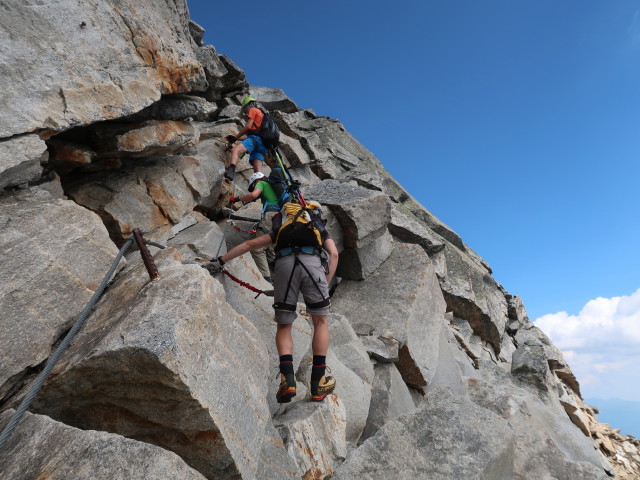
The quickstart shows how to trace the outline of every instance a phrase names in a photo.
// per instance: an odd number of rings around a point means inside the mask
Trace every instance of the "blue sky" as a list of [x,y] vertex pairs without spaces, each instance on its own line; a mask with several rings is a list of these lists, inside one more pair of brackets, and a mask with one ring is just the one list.
[[[640,0],[569,0],[403,1],[245,2],[226,9],[206,0],[188,0],[192,19],[206,28],[205,41],[236,62],[245,72],[251,84],[283,89],[299,106],[341,120],[349,132],[377,156],[392,175],[429,210],[451,227],[494,268],[494,276],[509,292],[521,296],[532,320],[545,316],[552,339],[580,365],[577,378],[585,378],[596,367],[585,358],[604,348],[630,364],[616,371],[622,389],[595,380],[582,386],[586,396],[640,400],[640,357],[634,354],[640,347],[635,313],[616,313],[612,305],[634,305],[640,283],[638,180],[640,173]],[[607,304],[599,324],[607,325],[607,345],[598,344],[598,336],[584,341],[579,348],[566,340],[573,333],[602,335],[601,327],[580,333],[581,313],[597,298]],[[630,322],[632,344],[617,348],[618,321]],[[562,329],[568,317],[577,318],[575,329]],[[614,375],[610,369],[601,379]]]

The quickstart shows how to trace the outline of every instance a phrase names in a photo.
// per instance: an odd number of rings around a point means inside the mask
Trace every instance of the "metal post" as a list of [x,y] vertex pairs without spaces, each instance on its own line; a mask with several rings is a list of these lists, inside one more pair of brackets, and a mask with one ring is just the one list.
[[141,256],[144,264],[146,268],[151,280],[155,280],[159,277],[159,273],[152,256],[148,248],[145,240],[140,229],[135,227],[132,232],[136,243],[140,251]]

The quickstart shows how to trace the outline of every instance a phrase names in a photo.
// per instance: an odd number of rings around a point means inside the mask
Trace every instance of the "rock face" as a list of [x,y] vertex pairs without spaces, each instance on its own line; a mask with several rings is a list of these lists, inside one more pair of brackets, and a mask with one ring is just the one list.
[[355,451],[336,472],[335,479],[349,479],[353,478],[370,479],[378,478],[381,471],[388,478],[406,479],[423,478],[437,479],[468,478],[487,480],[513,478],[513,436],[506,421],[467,400],[457,398],[445,389],[428,395],[424,404],[418,412],[405,415],[388,423],[372,438]]
[[99,285],[115,258],[117,250],[109,238],[108,233],[98,216],[67,200],[54,199],[46,190],[0,198],[0,284],[0,401],[5,400],[7,395],[24,381],[26,376],[50,356],[52,346],[62,333],[69,328]]
[[[159,280],[149,283],[140,260],[130,267],[97,307],[90,326],[81,333],[35,404],[36,410],[72,425],[111,432],[157,444],[178,454],[190,465],[209,477],[226,478],[240,474],[248,478],[255,474],[260,449],[269,416],[267,403],[260,391],[266,387],[267,353],[251,323],[233,311],[224,300],[222,285],[210,277],[204,269],[194,265],[183,266],[177,252],[169,249],[157,255],[158,268],[164,272]],[[165,293],[180,290],[180,301]],[[109,399],[103,397],[96,392],[103,392]],[[123,313],[113,315],[115,309]],[[255,399],[250,404],[245,398]]]
[[42,171],[41,163],[45,162],[48,156],[46,144],[36,135],[23,135],[6,140],[0,142],[0,189],[25,184],[40,178]]
[[96,121],[117,118],[137,111],[159,99],[160,95],[206,89],[204,70],[196,58],[188,26],[188,10],[184,1],[161,1],[150,3],[131,1],[106,1],[89,7],[74,0],[58,0],[52,4],[29,0],[25,2],[3,1],[0,35],[3,61],[0,65],[0,73],[6,84],[0,105],[3,114],[0,119],[0,138],[44,128],[59,130]]
[[[3,80],[0,123],[0,430],[6,424],[31,382],[98,285],[121,245],[135,227],[144,231],[160,276],[150,282],[138,252],[132,249],[0,455],[0,478],[191,478],[264,480],[346,478],[595,479],[635,479],[640,475],[639,441],[595,420],[596,409],[583,403],[578,383],[563,355],[529,319],[523,303],[494,280],[491,269],[455,232],[415,200],[339,122],[301,109],[279,89],[248,86],[243,70],[203,41],[204,30],[188,18],[185,0],[144,2],[57,0],[53,2],[0,0],[0,70]],[[297,394],[289,405],[275,402],[279,381],[271,291],[249,254],[233,260],[225,268],[241,282],[184,262],[215,257],[248,238],[246,233],[260,217],[260,206],[254,203],[234,212],[226,207],[230,197],[245,193],[252,170],[245,157],[239,162],[234,185],[221,176],[229,159],[221,139],[239,130],[240,99],[249,92],[271,112],[281,131],[283,161],[301,184],[306,197],[320,202],[341,256],[332,306],[327,363],[338,385],[322,404],[309,402],[314,323],[300,302],[292,331]]]
[[[145,443],[102,432],[80,430],[52,420],[48,417],[27,413],[5,450],[0,453],[3,477],[8,479],[45,478],[52,480],[79,479],[111,479],[115,480],[148,479],[166,479],[205,480],[203,476],[188,466],[176,455],[164,449]],[[12,409],[0,415],[0,423],[9,419]],[[55,448],[60,444],[64,448]]]
[[437,366],[438,344],[438,332],[442,328],[445,310],[445,305],[431,261],[421,248],[414,245],[396,244],[395,250],[384,264],[365,282],[343,281],[334,298],[334,304],[337,310],[344,313],[356,328],[363,325],[369,325],[378,335],[385,334],[397,340],[400,346],[399,358],[396,364],[405,381],[415,387],[423,387],[427,385],[434,373]]

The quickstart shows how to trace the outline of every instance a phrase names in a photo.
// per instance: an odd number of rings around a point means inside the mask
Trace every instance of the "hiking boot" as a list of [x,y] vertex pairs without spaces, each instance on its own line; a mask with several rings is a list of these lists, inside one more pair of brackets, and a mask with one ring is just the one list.
[[289,403],[296,394],[296,384],[294,375],[290,374],[284,375],[280,374],[281,381],[280,386],[276,394],[276,398],[278,403]]
[[235,176],[235,169],[234,169],[230,166],[225,168],[224,178],[228,179],[229,181],[233,181]]
[[330,376],[322,376],[318,383],[312,382],[311,385],[311,401],[315,401],[317,402],[321,401],[329,394],[334,391],[336,385],[336,381],[334,377]]

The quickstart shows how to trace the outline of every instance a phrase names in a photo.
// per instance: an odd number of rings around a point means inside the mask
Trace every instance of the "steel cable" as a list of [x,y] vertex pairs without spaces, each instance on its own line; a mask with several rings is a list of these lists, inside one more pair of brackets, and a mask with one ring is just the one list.
[[79,330],[104,291],[125,252],[134,242],[134,238],[129,238],[125,243],[118,253],[113,263],[98,288],[89,301],[76,320],[74,324],[60,344],[49,358],[44,368],[29,389],[25,397],[5,427],[0,435],[0,452],[4,447],[23,416],[38,393],[49,375]]

